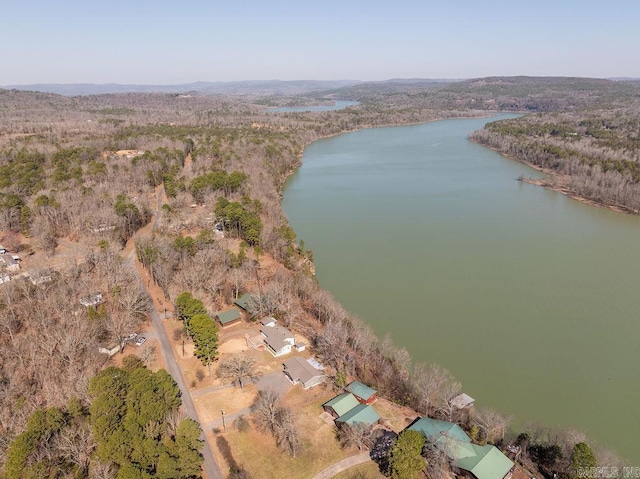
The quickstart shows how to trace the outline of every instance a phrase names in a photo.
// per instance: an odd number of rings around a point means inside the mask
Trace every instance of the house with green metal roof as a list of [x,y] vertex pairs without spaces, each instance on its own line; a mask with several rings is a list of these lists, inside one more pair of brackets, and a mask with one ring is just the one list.
[[512,470],[514,463],[509,459],[499,450],[495,446],[489,445],[480,446],[473,444],[476,453],[475,455],[459,459],[453,461],[452,465],[462,470],[467,471],[473,475],[476,479],[504,479]]
[[372,406],[358,403],[358,405],[336,419],[335,421],[337,425],[346,424],[351,426],[357,423],[365,424],[370,426],[376,424],[381,420],[378,414]]
[[441,451],[452,461],[452,465],[460,470],[465,471],[477,479],[503,479],[509,475],[514,465],[504,454],[492,445],[480,446],[472,443],[470,437],[456,424],[426,417],[422,417],[407,428],[421,433],[427,438],[427,443]]
[[377,399],[376,395],[376,391],[370,387],[358,381],[354,381],[345,387],[345,390],[353,394],[360,403],[369,405],[373,403]]
[[456,424],[446,421],[438,420],[427,417],[422,417],[407,428],[423,434],[429,443],[435,444],[435,445],[448,439],[462,442],[471,443],[471,438],[463,431],[461,427]]
[[359,403],[353,394],[349,393],[344,393],[335,397],[329,401],[323,404],[323,408],[335,418],[342,416],[358,405]]
[[245,311],[247,311],[248,303],[248,302],[252,295],[249,294],[249,293],[245,293],[239,297],[234,303],[236,305],[240,308]]
[[216,314],[216,318],[223,328],[237,323],[241,320],[242,316],[240,312],[237,308],[233,308],[229,310],[222,312]]

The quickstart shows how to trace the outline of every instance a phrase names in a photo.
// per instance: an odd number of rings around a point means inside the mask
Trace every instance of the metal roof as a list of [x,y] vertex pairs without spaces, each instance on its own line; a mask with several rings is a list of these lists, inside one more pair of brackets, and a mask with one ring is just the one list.
[[345,389],[349,392],[353,393],[356,396],[366,401],[374,395],[376,394],[376,390],[373,389],[358,381],[354,381],[348,385]]

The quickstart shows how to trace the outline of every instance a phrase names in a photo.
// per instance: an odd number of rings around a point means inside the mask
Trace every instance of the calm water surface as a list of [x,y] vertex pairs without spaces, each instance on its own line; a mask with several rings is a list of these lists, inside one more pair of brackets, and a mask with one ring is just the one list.
[[360,103],[356,101],[337,101],[332,105],[323,105],[301,106],[289,107],[269,108],[267,111],[271,113],[292,112],[312,112],[331,111],[340,110],[350,106],[358,105]]
[[489,119],[465,119],[410,126],[366,130],[315,142],[306,149],[302,167],[290,178],[282,204],[297,234],[314,253],[318,279],[349,310],[365,319],[381,336],[389,331],[397,344],[407,348],[418,361],[437,362],[450,369],[481,407],[491,407],[516,416],[520,422],[535,420],[550,425],[574,426],[640,466],[640,287],[639,218],[590,207],[557,193],[515,181],[519,175],[536,176],[537,172],[466,140],[467,133],[482,127]]

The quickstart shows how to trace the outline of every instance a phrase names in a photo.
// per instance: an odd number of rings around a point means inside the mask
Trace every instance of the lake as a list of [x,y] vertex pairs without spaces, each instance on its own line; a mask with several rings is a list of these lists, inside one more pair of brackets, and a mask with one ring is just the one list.
[[331,105],[319,105],[301,106],[285,107],[271,108],[267,109],[267,112],[272,113],[295,112],[314,112],[331,111],[340,110],[346,108],[350,106],[358,105],[360,103],[356,101],[336,101]]
[[282,204],[296,233],[313,252],[319,284],[334,295],[348,310],[364,319],[381,336],[389,332],[398,346],[406,347],[416,361],[441,363],[458,378],[479,407],[490,407],[515,416],[520,424],[529,421],[575,427],[640,466],[640,407],[640,295],[638,291],[640,219],[587,205],[539,187],[516,181],[519,176],[540,176],[538,172],[467,140],[467,135],[495,118],[450,120],[411,126],[369,129],[317,141],[306,148],[301,167],[288,181]]

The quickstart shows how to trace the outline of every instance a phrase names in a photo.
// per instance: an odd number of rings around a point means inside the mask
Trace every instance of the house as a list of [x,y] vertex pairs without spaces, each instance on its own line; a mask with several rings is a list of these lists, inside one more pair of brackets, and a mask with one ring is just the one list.
[[471,445],[476,453],[475,455],[455,460],[452,463],[453,466],[468,473],[473,477],[479,479],[501,479],[510,477],[515,464],[509,459],[499,450],[495,446],[487,445],[482,446],[473,444]]
[[223,328],[236,324],[241,320],[242,316],[240,312],[237,308],[233,308],[227,311],[221,312],[216,314],[216,318]]
[[271,317],[266,317],[260,320],[260,324],[264,327],[275,327],[277,322],[277,320],[275,318]]
[[470,438],[458,425],[448,422],[422,417],[407,428],[421,433],[427,438],[427,443],[444,453],[451,461],[452,466],[464,472],[469,476],[476,479],[504,479],[510,477],[514,467],[513,462],[506,457],[500,450],[491,445],[480,446],[472,443]]
[[358,403],[356,406],[346,413],[335,419],[336,425],[340,426],[344,424],[351,426],[357,423],[364,424],[370,426],[376,424],[380,421],[380,417],[373,407],[369,405]]
[[358,381],[354,381],[344,388],[345,390],[353,394],[360,403],[364,404],[369,405],[376,401],[377,397],[376,394],[376,390],[369,387]]
[[290,353],[295,342],[295,338],[292,332],[285,328],[280,326],[273,326],[271,327],[265,327],[261,329],[261,333],[264,337],[264,342],[270,352],[276,357],[278,357]]
[[18,262],[12,255],[8,254],[0,254],[0,265],[3,265],[7,271],[15,272],[19,270],[20,266]]
[[86,307],[94,307],[102,303],[103,301],[103,295],[99,292],[89,295],[84,297],[79,300],[80,304]]
[[4,246],[0,244],[0,255],[5,254],[9,251],[4,247]]
[[245,293],[239,297],[234,303],[234,304],[240,308],[245,311],[247,311],[249,299],[253,296],[248,293]]
[[295,356],[284,362],[284,372],[294,384],[299,383],[303,386],[304,389],[308,389],[324,381],[325,377],[324,373],[310,361],[298,356]]
[[450,405],[459,410],[470,408],[474,405],[475,399],[464,393],[463,393],[456,396],[450,400]]
[[323,409],[337,419],[338,417],[342,416],[352,409],[356,407],[359,403],[353,394],[349,393],[343,393],[323,404]]
[[121,347],[122,346],[118,343],[109,343],[99,347],[98,350],[100,353],[107,354],[111,357],[115,354],[120,351]]
[[37,285],[47,283],[52,281],[52,272],[46,269],[42,269],[40,270],[31,271],[27,274],[32,284]]

